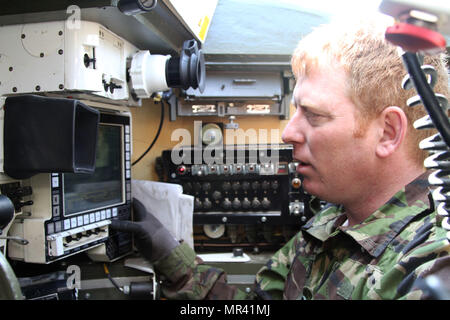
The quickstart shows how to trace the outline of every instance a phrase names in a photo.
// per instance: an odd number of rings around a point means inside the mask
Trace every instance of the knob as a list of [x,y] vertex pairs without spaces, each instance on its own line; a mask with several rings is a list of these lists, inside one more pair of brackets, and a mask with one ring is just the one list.
[[251,202],[247,199],[249,198],[244,198],[244,200],[242,202],[242,208],[246,210],[248,210],[251,206]]
[[222,196],[221,192],[216,190],[216,191],[213,192],[212,197],[214,200],[219,200]]
[[270,182],[265,180],[265,181],[262,182],[261,187],[263,190],[268,190],[270,187]]
[[5,196],[9,197],[10,199],[20,197],[28,196],[32,194],[32,188],[29,186],[26,186],[22,187],[18,187],[9,192],[5,192]]
[[253,190],[258,190],[260,186],[260,183],[257,181],[253,181],[255,182],[252,182],[251,186]]
[[212,202],[207,198],[205,198],[203,204],[203,208],[207,210],[211,209],[212,207]]
[[198,192],[201,191],[202,187],[200,183],[199,182],[195,182],[193,185],[193,187],[194,191]]
[[243,190],[245,191],[249,190],[250,186],[250,183],[247,181],[243,181],[241,185]]
[[232,184],[232,188],[234,191],[238,191],[241,187],[240,183],[239,182],[235,182]]
[[194,203],[194,210],[198,210],[202,208],[202,202],[197,198],[195,198]]
[[17,204],[16,205],[18,208],[19,209],[23,207],[24,206],[30,206],[34,204],[35,203],[31,200],[27,200],[29,201],[21,201]]
[[118,85],[113,82],[110,82],[109,85],[109,90],[112,95],[117,87],[117,89],[120,89],[123,87],[120,85]]
[[86,52],[83,57],[83,61],[86,68],[88,68],[92,62],[93,66],[94,70],[95,69],[95,65],[96,59],[94,58],[90,58],[88,54]]
[[107,92],[108,91],[109,85],[106,81],[105,79],[102,80],[104,91]]
[[232,207],[235,211],[236,210],[241,208],[241,201],[237,198],[235,198],[232,203]]
[[226,191],[230,190],[231,186],[230,182],[225,182],[222,184],[222,188],[225,192]]
[[204,182],[202,186],[202,189],[205,191],[209,191],[211,188],[211,183],[207,182]]
[[232,204],[230,200],[227,198],[226,197],[222,203],[222,207],[226,210],[229,210],[230,209]]
[[192,187],[193,188],[191,183],[189,181],[187,184],[186,182],[183,186],[183,189],[185,193],[190,193],[192,191]]
[[261,207],[261,202],[256,198],[255,197],[252,201],[251,206],[253,209],[259,209],[260,205]]
[[278,180],[277,182],[276,180],[272,182],[271,186],[273,190],[277,190],[279,187],[279,185]]
[[269,200],[266,198],[264,198],[261,203],[261,204],[264,210],[265,208],[266,210],[270,208],[271,203],[270,200]]

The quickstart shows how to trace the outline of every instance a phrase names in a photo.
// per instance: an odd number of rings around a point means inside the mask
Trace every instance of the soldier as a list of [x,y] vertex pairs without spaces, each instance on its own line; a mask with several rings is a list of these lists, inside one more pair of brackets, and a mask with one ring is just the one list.
[[[429,132],[415,130],[411,124],[426,113],[422,107],[408,108],[405,100],[416,94],[414,90],[404,91],[400,85],[406,72],[396,48],[384,41],[384,33],[389,23],[367,22],[359,25],[337,23],[321,26],[300,41],[292,57],[292,69],[296,79],[294,94],[295,111],[283,133],[283,141],[294,146],[293,157],[300,162],[296,171],[303,176],[303,186],[308,193],[332,204],[318,213],[283,247],[277,252],[257,274],[252,292],[243,292],[226,283],[226,275],[222,270],[205,265],[185,243],[179,244],[139,201],[133,201],[139,223],[113,221],[112,227],[135,232],[140,252],[167,278],[162,289],[166,298],[191,299],[421,299],[429,297],[416,281],[431,275],[437,276],[445,286],[450,286],[450,245],[434,207],[427,181],[429,173],[423,169],[424,152],[418,149],[418,144]],[[434,90],[448,96],[447,74],[441,57],[426,58],[424,63],[434,65],[440,77]]]

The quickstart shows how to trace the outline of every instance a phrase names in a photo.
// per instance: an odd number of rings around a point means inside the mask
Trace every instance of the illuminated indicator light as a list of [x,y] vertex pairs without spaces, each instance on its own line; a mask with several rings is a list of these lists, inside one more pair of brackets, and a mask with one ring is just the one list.
[[182,175],[183,174],[185,174],[186,170],[187,169],[183,166],[182,166],[177,169],[178,173]]
[[294,178],[291,183],[292,187],[296,189],[300,188],[301,184],[301,180],[298,178]]

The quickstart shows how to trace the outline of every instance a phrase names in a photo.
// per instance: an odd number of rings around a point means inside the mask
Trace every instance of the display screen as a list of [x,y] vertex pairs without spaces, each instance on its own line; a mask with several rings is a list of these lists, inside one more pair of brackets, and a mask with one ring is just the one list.
[[95,167],[94,174],[76,173],[63,174],[63,184],[64,212],[65,216],[86,211],[102,208],[123,202],[122,147],[122,127],[119,125],[112,125],[100,124],[99,127]]

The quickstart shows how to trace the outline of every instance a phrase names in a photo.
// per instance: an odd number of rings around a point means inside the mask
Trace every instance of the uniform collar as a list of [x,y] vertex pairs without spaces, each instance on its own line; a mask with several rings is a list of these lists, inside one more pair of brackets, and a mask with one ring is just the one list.
[[364,249],[375,258],[381,255],[389,244],[410,222],[415,216],[427,210],[433,209],[433,203],[430,199],[430,191],[427,179],[430,172],[425,172],[398,192],[386,203],[373,213],[364,221],[360,224],[350,227],[345,227],[341,226],[346,219],[342,206],[331,206],[312,218],[302,229],[315,238],[323,242],[336,235],[341,231],[351,237]]

